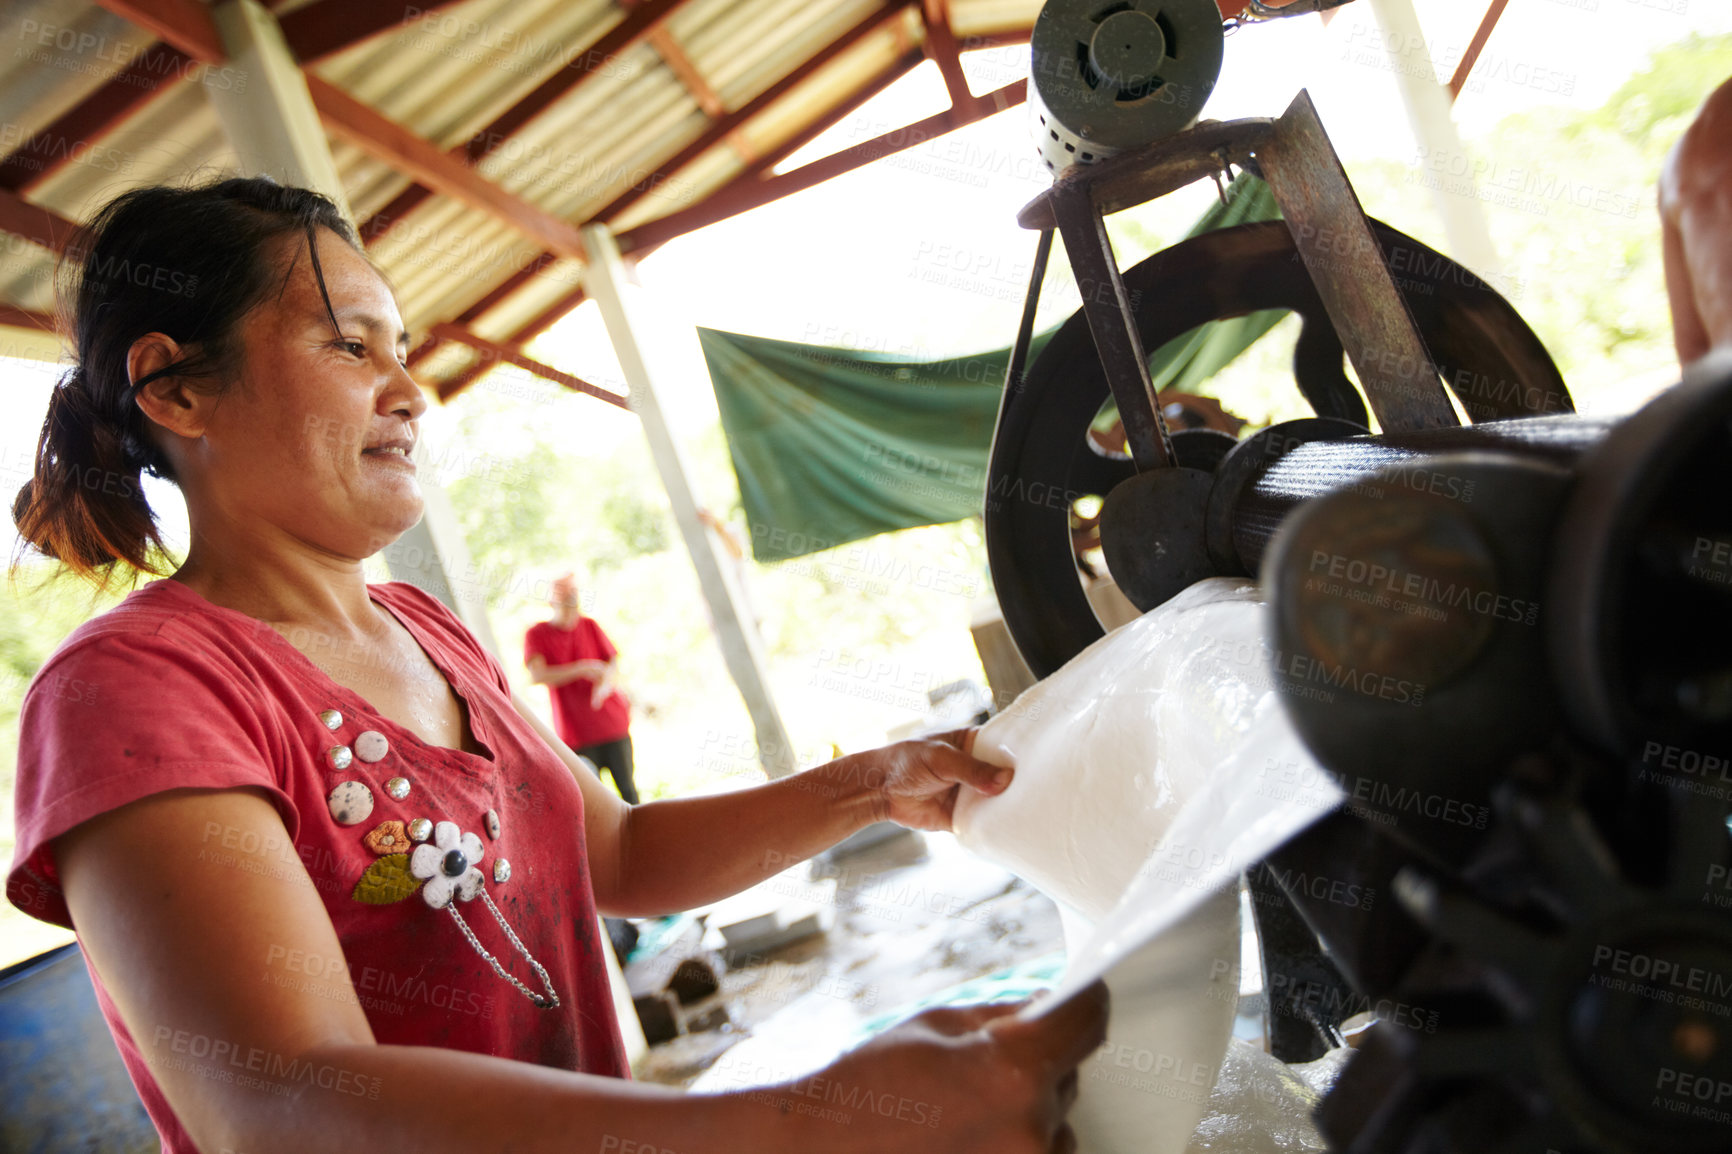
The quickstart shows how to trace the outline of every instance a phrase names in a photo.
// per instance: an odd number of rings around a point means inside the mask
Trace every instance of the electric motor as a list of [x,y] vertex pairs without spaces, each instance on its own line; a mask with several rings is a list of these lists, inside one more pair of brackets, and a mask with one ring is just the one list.
[[1048,0],[1037,18],[1031,34],[1031,78],[1028,101],[1044,162],[1055,175],[1079,164],[1088,164],[1153,142],[1193,124],[1217,82],[1223,60],[1223,26],[1216,0]]

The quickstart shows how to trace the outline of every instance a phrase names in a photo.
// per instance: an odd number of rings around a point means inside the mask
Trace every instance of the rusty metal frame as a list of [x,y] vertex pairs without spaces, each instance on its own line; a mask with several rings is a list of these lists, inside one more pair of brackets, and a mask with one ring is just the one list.
[[1307,91],[1301,92],[1256,155],[1261,171],[1280,207],[1342,343],[1359,376],[1372,412],[1386,432],[1459,425],[1431,356]]
[[[1176,466],[1171,437],[1162,418],[1124,284],[1104,226],[1104,217],[1237,167],[1255,169],[1266,179],[1380,425],[1387,431],[1456,426],[1459,422],[1424,340],[1308,94],[1302,91],[1280,120],[1256,119],[1201,124],[1140,150],[1072,170],[1019,213],[1019,224],[1028,229],[1061,232],[1083,302],[1083,312],[1125,427],[1128,447],[1139,473]],[[1009,374],[1017,380],[1026,368],[1013,356]]]

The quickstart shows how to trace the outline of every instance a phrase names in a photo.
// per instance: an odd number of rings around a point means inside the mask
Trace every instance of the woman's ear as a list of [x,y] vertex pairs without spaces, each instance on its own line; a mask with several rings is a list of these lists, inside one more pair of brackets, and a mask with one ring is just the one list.
[[[149,419],[166,431],[188,438],[195,438],[202,435],[211,399],[210,395],[187,388],[183,378],[171,374],[151,380],[135,393],[135,402]],[[139,382],[175,363],[182,353],[182,345],[161,332],[153,332],[136,339],[127,352],[127,367],[129,383]]]

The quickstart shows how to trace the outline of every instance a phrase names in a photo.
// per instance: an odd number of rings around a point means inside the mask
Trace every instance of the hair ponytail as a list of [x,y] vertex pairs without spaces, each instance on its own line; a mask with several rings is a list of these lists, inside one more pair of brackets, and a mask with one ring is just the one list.
[[[54,387],[35,455],[33,475],[13,500],[12,515],[23,541],[78,575],[107,585],[117,564],[157,575],[169,568],[156,518],[143,492],[143,473],[173,480],[171,465],[152,439],[149,420],[136,404],[137,389],[160,376],[178,378],[220,392],[232,376],[239,352],[236,334],[242,318],[271,294],[290,255],[274,242],[293,236],[312,246],[321,227],[359,249],[354,232],[333,202],[315,192],[257,177],[228,179],[190,188],[157,186],[132,189],[107,204],[79,232],[62,261],[60,295],[77,365]],[[167,335],[184,350],[176,360],[137,382],[130,380],[127,361],[133,343],[153,331]],[[330,303],[314,247],[313,271],[330,312]]]
[[11,511],[20,535],[35,548],[81,575],[107,574],[116,560],[148,573],[162,573],[162,544],[156,518],[143,493],[142,474],[150,462],[140,450],[137,435],[128,435],[124,420],[104,419],[81,369],[73,369],[53,388],[36,451],[33,476],[18,492]]

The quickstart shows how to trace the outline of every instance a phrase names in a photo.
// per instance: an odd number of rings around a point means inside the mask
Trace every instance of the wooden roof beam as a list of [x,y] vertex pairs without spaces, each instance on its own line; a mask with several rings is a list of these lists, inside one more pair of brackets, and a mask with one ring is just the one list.
[[791,90],[891,20],[898,19],[909,6],[908,0],[896,0],[885,4],[783,78],[738,109],[717,121],[667,161],[663,162],[652,176],[635,184],[594,214],[592,219],[610,223],[626,208],[733,133],[743,127]]
[[560,218],[502,188],[446,152],[314,74],[305,74],[311,96],[327,128],[380,160],[433,189],[507,223],[556,253],[581,259],[585,256],[579,231]]
[[597,40],[595,44],[543,83],[472,138],[467,147],[471,161],[478,161],[503,144],[508,137],[521,129],[558,101],[569,95],[615,57],[630,49],[673,15],[688,0],[644,0],[630,8],[625,18]]
[[708,117],[715,118],[724,115],[726,110],[721,99],[679,45],[667,28],[657,27],[649,33],[648,40],[667,66],[672,70]]
[[58,325],[52,316],[0,301],[0,325],[46,332],[52,334],[58,335]]
[[[900,59],[868,80],[823,117],[747,166],[746,170],[721,190],[752,187],[761,184],[757,176],[794,153],[919,64],[923,57],[918,49],[912,49]],[[581,287],[564,295],[518,328],[508,339],[511,344],[521,345],[550,328],[587,298]],[[479,362],[444,382],[439,391],[441,401],[448,401],[473,383],[491,365]],[[638,259],[648,255],[661,241],[639,248],[633,255]],[[898,13],[904,5],[896,5]]]
[[[499,219],[556,253],[583,259],[581,235],[569,223],[497,185],[466,164],[313,73],[302,73],[325,127],[380,160],[432,188]],[[196,0],[99,0],[106,8],[145,26],[187,54],[207,63],[223,63],[226,55],[209,8]]]
[[279,23],[289,47],[303,67],[308,67],[357,45],[375,36],[408,26],[453,4],[457,0],[420,0],[415,5],[399,0],[317,0],[313,3],[280,16]]
[[[649,41],[668,67],[680,80],[682,85],[698,104],[705,116],[713,120],[726,115],[727,109],[719,94],[712,88],[666,27],[658,28],[650,34]],[[727,141],[743,161],[751,162],[753,155],[742,133],[736,131],[728,134]]]
[[95,142],[158,92],[167,80],[180,77],[193,59],[172,46],[157,41],[139,55],[124,70],[16,148],[0,162],[0,187],[16,192],[28,191],[73,161],[90,153]]
[[50,210],[31,203],[11,191],[0,190],[0,231],[4,231],[31,241],[57,254],[64,254],[78,228],[78,224]]
[[529,356],[516,346],[484,337],[462,326],[446,322],[435,325],[431,331],[434,337],[464,344],[480,353],[485,369],[501,362],[513,364],[535,375],[631,412],[630,398],[591,384],[571,374],[565,373]]
[[[159,40],[137,56],[127,68],[17,148],[0,163],[0,188],[26,192],[86,153],[102,137],[161,89],[166,81],[183,76],[194,57]],[[280,21],[286,39],[302,65],[310,64],[456,2],[452,0],[423,0],[419,7],[400,0],[321,0],[283,16]],[[129,17],[142,21],[149,18],[141,5],[132,6]]]
[[923,0],[923,18],[925,29],[924,52],[938,66],[953,108],[959,108],[969,103],[973,98],[960,63],[960,48],[949,24],[946,0]]
[[102,7],[151,33],[193,59],[209,63],[221,63],[227,56],[208,5],[197,0],[98,0]]
[[764,179],[738,178],[697,205],[641,225],[617,237],[622,251],[633,252],[772,202],[970,124],[1025,100],[1027,80],[1022,78],[991,93],[802,166],[794,171]]
[[[673,14],[687,0],[646,0],[630,9],[625,17],[592,45],[463,144],[449,152],[453,159],[473,166],[544,111],[603,70],[604,66],[614,57],[636,45]],[[408,187],[359,228],[365,244],[376,244],[434,192],[422,182]]]
[[[912,0],[888,0],[878,9],[749,102],[720,119],[658,169],[653,177],[637,183],[590,218],[609,222],[628,205],[737,130],[826,65],[893,20],[900,20]],[[921,57],[916,51],[868,80],[813,125],[771,151],[748,162],[746,173],[754,175],[776,164],[916,65]],[[520,345],[552,326],[586,299],[581,287],[565,294],[523,325],[509,338]],[[528,282],[542,265],[536,262],[511,275],[457,319],[456,324],[471,324],[490,308]],[[453,397],[481,374],[485,365],[464,370],[442,385],[441,398]],[[437,339],[430,337],[425,351],[415,350],[416,355],[424,356],[437,346]]]
[[[921,57],[917,49],[870,79],[822,118],[753,162],[731,184],[749,181],[806,145],[811,140],[919,64]],[[509,340],[518,344],[525,343],[554,325],[587,298],[581,286],[559,298],[512,333]],[[634,255],[640,260],[660,244],[643,248]]]
[[[744,188],[759,184],[758,175],[794,153],[919,64],[923,56],[917,48],[912,50],[862,85],[824,116],[752,163],[722,191],[738,186]],[[512,333],[508,340],[520,346],[551,327],[587,298],[581,287],[562,296]],[[440,390],[441,400],[449,400],[471,384],[488,366],[478,365],[462,371],[444,383]],[[633,254],[638,260],[660,246],[659,242],[641,248]],[[895,5],[894,10],[898,12],[906,5]],[[858,25],[854,32],[863,31]]]
[[1492,0],[1448,86],[1452,101],[1459,97],[1470,77],[1485,46],[1510,0]]

